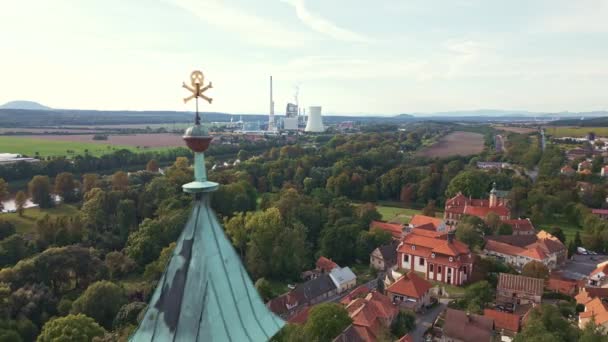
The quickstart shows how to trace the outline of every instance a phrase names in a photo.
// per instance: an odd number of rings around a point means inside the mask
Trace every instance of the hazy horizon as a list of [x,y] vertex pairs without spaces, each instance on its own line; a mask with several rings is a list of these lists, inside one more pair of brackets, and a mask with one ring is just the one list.
[[73,0],[41,1],[23,2],[5,2],[0,7],[6,15],[0,23],[0,32],[7,33],[3,39],[2,88],[0,103],[21,99],[39,102],[53,108],[97,110],[163,110],[192,111],[193,104],[184,105],[181,99],[188,94],[180,87],[193,69],[202,69],[215,88],[208,92],[215,103],[201,106],[202,111],[237,113],[268,113],[268,75],[274,76],[275,113],[283,113],[286,102],[292,102],[295,86],[300,84],[300,102],[305,106],[322,105],[324,113],[342,115],[369,113],[387,115],[479,110],[483,108],[523,108],[515,111],[548,112],[582,112],[608,110],[605,93],[608,70],[608,1],[500,1],[460,0],[451,2],[387,0],[381,4],[348,0],[278,0],[265,2],[264,6],[245,0],[177,0],[82,2]]

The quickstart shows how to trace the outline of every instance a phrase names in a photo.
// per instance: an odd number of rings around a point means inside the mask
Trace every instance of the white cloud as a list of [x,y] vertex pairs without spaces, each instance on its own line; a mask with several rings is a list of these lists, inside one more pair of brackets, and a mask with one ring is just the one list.
[[169,2],[189,12],[213,26],[240,36],[248,42],[252,42],[261,45],[272,47],[279,47],[288,48],[300,46],[305,42],[313,39],[309,35],[288,29],[271,18],[265,18],[246,12],[241,9],[229,6],[223,0],[166,0]]
[[330,21],[309,10],[306,6],[305,0],[280,0],[293,6],[299,19],[306,25],[315,31],[316,31],[337,40],[352,42],[360,42],[364,43],[371,42],[371,39],[363,35],[338,26]]
[[608,33],[608,0],[588,0],[586,1],[568,1],[562,6],[554,6],[551,13],[545,16],[540,22],[540,30],[557,33]]

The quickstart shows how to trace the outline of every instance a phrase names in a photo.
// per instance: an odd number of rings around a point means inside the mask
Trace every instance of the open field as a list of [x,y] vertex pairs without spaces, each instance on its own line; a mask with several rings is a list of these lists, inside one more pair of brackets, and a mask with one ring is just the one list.
[[[382,216],[382,220],[392,222],[396,222],[405,224],[409,223],[412,217],[417,214],[421,214],[421,210],[388,206],[384,205],[379,205],[376,207],[378,211]],[[438,211],[436,213],[436,217],[443,217],[443,213]]]
[[585,137],[589,132],[593,132],[599,137],[608,137],[608,127],[571,127],[559,126],[555,127],[549,126],[545,127],[546,133],[554,137]]
[[142,134],[120,135],[108,135],[108,140],[93,140],[93,135],[37,135],[27,136],[28,138],[35,139],[58,141],[75,142],[88,142],[98,144],[123,145],[129,146],[152,147],[168,147],[185,146],[181,135],[166,133],[154,133],[152,134]]
[[23,218],[16,213],[6,213],[0,214],[0,218],[13,223],[18,233],[28,233],[32,232],[36,224],[36,222],[47,214],[52,217],[57,216],[72,216],[78,214],[78,209],[72,205],[64,204],[60,204],[53,208],[47,209],[33,208],[25,209]]
[[492,127],[496,129],[505,131],[509,132],[520,133],[520,134],[533,133],[537,131],[537,129],[528,127],[515,127],[500,125],[493,125]]
[[435,144],[429,147],[423,149],[417,154],[421,156],[432,157],[447,157],[457,155],[468,155],[480,153],[483,151],[484,145],[484,136],[478,133],[457,131],[449,134],[443,137]]
[[[40,136],[0,136],[0,152],[5,153],[17,153],[32,156],[38,155],[42,157],[51,156],[66,156],[83,154],[87,152],[92,155],[98,156],[110,153],[119,149],[127,149],[135,152],[144,150],[141,148],[137,148],[137,145],[114,145],[107,142],[110,140],[97,143],[92,141],[64,141],[57,139],[41,139]],[[146,145],[141,144],[142,147]]]

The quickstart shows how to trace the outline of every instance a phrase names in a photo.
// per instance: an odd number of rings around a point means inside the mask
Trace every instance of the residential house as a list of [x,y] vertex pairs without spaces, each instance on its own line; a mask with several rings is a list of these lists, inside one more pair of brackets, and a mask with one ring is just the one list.
[[551,270],[552,270],[563,264],[567,259],[567,248],[561,241],[545,231],[541,231],[534,235],[489,236],[487,236],[483,252],[487,256],[493,256],[513,266],[518,269],[522,269],[525,264],[532,261],[542,262]]
[[524,219],[513,219],[503,220],[502,222],[507,224],[511,226],[513,231],[512,235],[532,235],[536,234],[535,229],[529,218]]
[[406,308],[416,311],[426,306],[430,305],[430,289],[433,287],[431,283],[417,275],[415,272],[411,271],[398,279],[386,289],[387,296],[392,300],[392,302]]
[[603,300],[608,299],[608,288],[588,287],[581,287],[578,293],[575,297],[576,303],[584,305],[596,298]]
[[472,274],[474,259],[468,246],[454,238],[454,232],[446,233],[440,233],[422,229],[414,228],[409,234],[404,237],[397,250],[399,268],[423,273],[427,279],[438,281],[449,284],[456,285],[461,285],[467,282]]
[[588,160],[584,160],[586,161],[583,161],[578,164],[577,170],[580,174],[583,170],[591,170],[592,168],[592,163]]
[[593,320],[596,325],[604,327],[605,329],[608,328],[608,304],[601,299],[597,297],[584,304],[585,308],[583,312],[579,313],[579,323],[578,321],[579,328],[583,329],[588,322]]
[[267,304],[270,310],[284,319],[288,319],[308,306],[323,302],[328,300],[335,296],[338,292],[337,287],[328,273],[321,273],[318,277],[296,286],[296,288],[285,294],[271,300]]
[[375,249],[370,255],[370,266],[375,269],[381,271],[386,271],[390,269],[395,267],[397,263],[397,252],[396,252],[398,245],[398,241],[394,241],[386,245],[381,246]]
[[484,309],[484,316],[494,320],[495,332],[502,334],[502,341],[509,341],[519,332],[521,323],[521,317],[520,315],[504,312],[499,311],[491,309]]
[[575,174],[576,171],[571,167],[568,164],[560,169],[560,173],[567,176],[571,176]]
[[536,304],[540,304],[544,288],[544,279],[535,278],[512,274],[500,273],[497,288],[497,302],[519,304],[527,304],[531,303]]
[[488,342],[492,341],[494,334],[494,319],[480,315],[467,313],[468,312],[448,308],[446,310],[442,336],[440,341],[445,342]]
[[445,221],[439,218],[428,216],[415,214],[411,219],[409,225],[409,230],[416,228],[434,231],[439,232],[446,232],[446,226]]
[[341,268],[337,267],[337,268],[332,269],[329,275],[331,279],[334,283],[337,289],[337,293],[339,294],[349,290],[356,286],[356,276],[349,267],[345,267]]
[[363,298],[367,296],[372,290],[364,284],[356,288],[352,291],[345,295],[340,301],[341,304],[346,305],[347,305],[352,301],[358,298]]
[[608,261],[596,265],[598,267],[592,271],[589,275],[588,280],[588,285],[596,287],[608,287]]
[[584,175],[588,176],[593,174],[591,170],[589,169],[584,169],[578,172],[580,175]]
[[308,318],[311,307],[307,306],[306,307],[288,319],[288,323],[295,324],[305,324]]
[[388,297],[381,294],[379,292],[373,291],[364,298],[358,298],[350,302],[346,308],[353,322],[333,341],[344,342],[373,342],[378,340],[379,336],[390,327],[399,311],[398,307],[390,301]]
[[552,272],[546,285],[547,289],[551,291],[561,293],[565,295],[571,296],[575,296],[578,292],[579,285],[579,281],[574,279],[570,279],[563,276],[561,272]]
[[300,277],[305,280],[308,280],[316,278],[322,274],[332,272],[330,271],[340,266],[332,260],[321,255],[316,262],[315,269],[303,272]]
[[608,209],[593,209],[591,210],[592,214],[596,215],[602,219],[603,220],[608,220]]
[[380,221],[373,220],[370,224],[369,230],[378,229],[385,231],[391,234],[394,240],[400,240],[405,234],[405,225],[398,223],[392,223]]
[[444,219],[449,227],[455,227],[463,216],[467,215],[474,216],[485,219],[489,213],[495,213],[501,220],[505,220],[509,219],[511,213],[509,208],[507,199],[499,196],[499,193],[494,186],[490,193],[489,199],[474,199],[467,197],[460,193],[446,201],[444,213]]
[[603,166],[600,173],[602,177],[607,177],[608,175],[608,166]]
[[566,152],[566,156],[568,160],[574,160],[586,157],[589,152],[589,151],[586,150],[578,147],[567,151]]

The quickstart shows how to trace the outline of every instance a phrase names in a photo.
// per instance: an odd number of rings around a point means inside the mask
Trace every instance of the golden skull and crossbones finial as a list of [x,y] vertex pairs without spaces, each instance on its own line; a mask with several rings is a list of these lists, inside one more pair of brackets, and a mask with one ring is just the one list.
[[212,98],[207,97],[203,93],[209,89],[213,87],[211,82],[206,86],[202,87],[204,82],[204,76],[202,72],[198,70],[196,70],[191,73],[190,78],[191,83],[192,87],[188,86],[184,81],[182,87],[190,91],[192,95],[184,99],[184,104],[191,100],[197,98],[202,98],[210,103],[212,102]]

